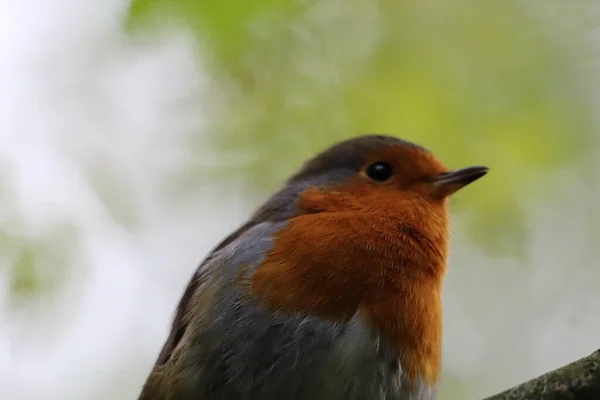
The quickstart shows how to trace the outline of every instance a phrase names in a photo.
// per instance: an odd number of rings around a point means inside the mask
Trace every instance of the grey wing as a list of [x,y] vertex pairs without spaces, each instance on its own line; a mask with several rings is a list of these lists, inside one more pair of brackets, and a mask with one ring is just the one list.
[[224,239],[216,246],[202,262],[194,274],[187,286],[178,304],[169,335],[157,359],[155,365],[160,366],[165,364],[171,356],[172,352],[180,341],[188,325],[190,309],[193,305],[192,299],[195,293],[200,293],[204,291],[212,274],[219,263],[219,257],[222,250],[254,226],[258,225],[255,221],[251,220]]
[[[204,323],[206,319],[200,314],[214,311],[217,305],[214,297],[217,289],[224,293],[235,283],[239,269],[254,268],[262,261],[266,251],[272,246],[272,235],[284,226],[284,223],[270,222],[255,224],[251,221],[223,240],[200,265],[186,288],[178,304],[169,335],[141,392],[139,400],[147,400],[171,398],[175,399],[184,398],[175,395],[178,386],[184,385],[185,360],[188,352],[203,351],[194,344],[194,328],[202,330],[210,327],[194,326],[195,322]],[[227,301],[226,296],[220,296],[219,304]],[[184,341],[186,335],[191,336]]]
[[[188,285],[177,307],[170,333],[156,361],[153,371],[158,373],[171,357],[173,352],[180,342],[188,327],[190,316],[194,306],[193,298],[196,293],[202,293],[208,285],[207,280],[211,277],[220,261],[225,249],[233,247],[229,252],[234,251],[238,253],[246,251],[250,251],[240,257],[254,263],[259,263],[265,252],[272,245],[270,235],[282,228],[285,224],[282,220],[293,215],[293,209],[288,209],[287,204],[294,204],[293,197],[298,189],[291,186],[291,195],[285,188],[282,193],[286,194],[283,199],[275,198],[264,205],[243,225],[227,237],[212,250],[209,255],[200,265]],[[239,239],[245,241],[245,246],[238,248],[232,245]],[[253,242],[255,234],[259,240]]]
[[170,332],[145,383],[138,400],[151,400],[166,399],[171,398],[166,394],[171,391],[170,385],[177,384],[173,380],[175,371],[174,368],[176,361],[174,356],[175,350],[181,347],[182,340],[189,327],[194,305],[192,301],[196,294],[204,292],[207,286],[211,282],[210,276],[211,268],[207,268],[210,264],[210,256],[200,266],[186,288],[183,295],[180,300],[173,319]]

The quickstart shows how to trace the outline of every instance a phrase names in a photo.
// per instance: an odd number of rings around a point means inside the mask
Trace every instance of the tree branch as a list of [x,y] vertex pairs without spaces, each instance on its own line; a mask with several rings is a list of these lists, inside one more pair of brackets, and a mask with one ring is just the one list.
[[588,400],[600,400],[600,349],[590,355],[579,360],[521,384],[496,395],[489,397],[483,400]]

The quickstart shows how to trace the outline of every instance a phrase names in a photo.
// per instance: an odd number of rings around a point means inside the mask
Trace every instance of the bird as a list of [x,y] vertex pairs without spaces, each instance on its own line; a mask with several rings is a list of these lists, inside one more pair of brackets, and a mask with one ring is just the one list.
[[489,168],[479,165],[451,171],[426,148],[394,136],[366,134],[339,141],[307,161],[237,229],[216,246],[195,271],[178,303],[168,336],[137,400],[433,400],[437,397],[441,366],[442,322],[442,292],[449,251],[449,198],[453,193],[487,174]]

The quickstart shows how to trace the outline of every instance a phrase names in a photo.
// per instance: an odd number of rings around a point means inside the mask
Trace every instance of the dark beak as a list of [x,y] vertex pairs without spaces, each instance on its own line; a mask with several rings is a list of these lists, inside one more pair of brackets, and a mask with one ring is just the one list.
[[475,166],[442,173],[431,181],[433,185],[433,189],[436,194],[443,197],[448,196],[485,175],[490,170],[484,166]]

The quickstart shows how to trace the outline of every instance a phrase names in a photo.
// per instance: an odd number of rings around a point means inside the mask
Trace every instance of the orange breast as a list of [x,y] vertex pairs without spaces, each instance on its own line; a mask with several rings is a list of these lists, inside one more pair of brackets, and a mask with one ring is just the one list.
[[433,385],[437,382],[441,366],[441,348],[442,322],[440,292],[434,284],[424,283],[414,283],[413,287],[408,287],[403,291],[385,296],[385,300],[369,303],[360,308],[368,325],[373,326],[377,331],[382,333],[390,343],[400,351],[399,360],[405,374],[414,382],[418,377],[422,377],[428,384]]
[[[376,199],[360,202],[354,196],[352,204],[342,208],[348,211],[305,214],[292,219],[278,235],[273,248],[251,279],[251,291],[269,307],[285,311],[306,313],[334,320],[346,321],[359,311],[368,325],[377,330],[398,352],[403,371],[412,379],[422,377],[432,384],[438,380],[441,356],[441,285],[445,269],[447,249],[447,222],[444,208],[438,218],[435,210],[420,210],[430,214],[429,225],[410,225],[411,220],[421,221],[417,216],[406,215],[406,210],[416,208],[392,202],[388,198],[377,207],[372,207]],[[312,196],[320,196],[319,191],[305,195],[304,201],[310,201]],[[393,209],[386,209],[381,204],[392,204]],[[439,230],[429,234],[424,228]]]

